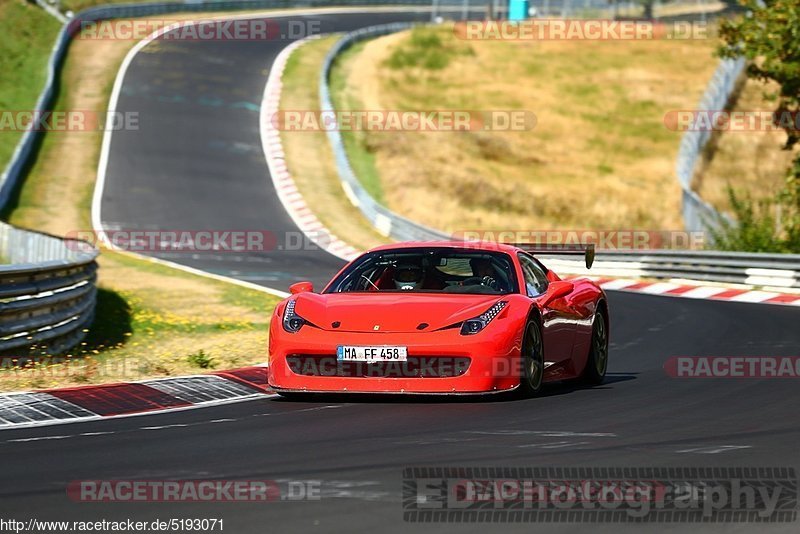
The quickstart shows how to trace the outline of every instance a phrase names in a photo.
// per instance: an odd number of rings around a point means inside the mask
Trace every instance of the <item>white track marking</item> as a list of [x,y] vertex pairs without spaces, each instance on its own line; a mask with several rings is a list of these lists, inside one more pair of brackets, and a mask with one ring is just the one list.
[[536,430],[497,430],[493,431],[465,431],[465,433],[487,435],[499,435],[504,436],[515,435],[536,435],[546,437],[617,437],[617,434],[611,433],[584,432],[562,431],[554,431],[544,430],[540,431]]
[[686,298],[705,299],[717,294],[727,291],[728,289],[721,287],[717,287],[701,286],[683,293],[679,296]]
[[140,430],[159,430],[177,428],[184,428],[190,426],[187,424],[171,424],[169,425],[140,427]]
[[249,397],[244,397],[215,401],[206,402],[201,404],[141,412],[108,416],[95,415],[78,417],[70,419],[39,421],[33,421],[8,425],[0,425],[0,433],[4,430],[9,430],[66,424],[88,422],[104,420],[165,414],[230,404],[277,397],[277,394],[257,393]]
[[95,415],[94,413],[69,402],[41,392],[23,393],[0,395],[0,429],[7,427],[39,423],[54,420],[71,419]]
[[755,290],[757,291],[750,291],[730,298],[731,301],[748,302],[761,302],[780,295],[776,293]]
[[655,283],[646,287],[640,289],[640,291],[644,293],[655,294],[661,294],[680,287],[679,285],[666,282],[661,282],[659,283]]
[[641,283],[635,280],[623,279],[617,279],[601,284],[601,287],[606,290],[616,290],[623,289],[630,286]]
[[13,442],[29,442],[51,440],[57,440],[66,439],[74,436],[64,435],[58,435],[56,436],[45,436],[26,438],[13,439],[6,441],[10,443]]
[[[269,171],[269,175],[279,200],[297,228],[301,230],[308,240],[316,244],[323,250],[345,261],[349,261],[359,254],[357,250],[332,234],[317,218],[306,204],[298,190],[286,166],[279,131],[273,127],[272,115],[279,111],[279,102],[282,89],[282,76],[290,55],[298,48],[308,41],[318,37],[314,36],[293,43],[283,49],[274,60],[263,95],[260,110],[259,127],[262,147]],[[320,230],[324,231],[325,242],[320,240]]]
[[560,442],[547,443],[539,444],[532,444],[518,445],[517,448],[529,448],[552,449],[557,449],[573,447],[590,444],[586,441],[575,442],[565,441]]
[[194,376],[178,377],[167,380],[149,380],[141,383],[160,391],[170,396],[191,404],[197,405],[220,400],[238,398],[244,398],[260,394],[251,388],[217,375],[198,375]]
[[106,435],[115,434],[115,432],[100,432],[96,433],[87,433],[68,435],[44,436],[25,438],[10,439],[1,443],[21,443],[41,441],[52,440],[58,440],[69,439],[77,437],[87,436]]
[[752,448],[750,445],[720,445],[718,446],[713,446],[701,447],[678,450],[675,452],[680,453],[710,454],[717,454],[736,450]]

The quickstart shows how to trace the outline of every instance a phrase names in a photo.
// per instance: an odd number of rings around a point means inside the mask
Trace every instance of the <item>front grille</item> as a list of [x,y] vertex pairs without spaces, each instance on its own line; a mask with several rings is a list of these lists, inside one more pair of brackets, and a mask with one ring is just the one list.
[[376,363],[356,362],[339,362],[335,356],[327,355],[295,354],[287,357],[288,366],[293,373],[304,376],[382,378],[445,378],[461,376],[467,371],[472,360],[467,357],[433,356],[408,356],[407,362],[380,362]]

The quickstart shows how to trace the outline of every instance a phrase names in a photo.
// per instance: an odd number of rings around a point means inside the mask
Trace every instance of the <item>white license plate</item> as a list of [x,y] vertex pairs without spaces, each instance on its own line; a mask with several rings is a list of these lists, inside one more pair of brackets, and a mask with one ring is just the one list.
[[405,362],[407,359],[407,347],[399,346],[337,346],[337,360],[342,361],[381,362]]

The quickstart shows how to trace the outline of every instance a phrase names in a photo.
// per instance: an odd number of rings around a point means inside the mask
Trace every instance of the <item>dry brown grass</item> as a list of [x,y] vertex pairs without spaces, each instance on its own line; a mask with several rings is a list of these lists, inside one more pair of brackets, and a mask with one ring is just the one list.
[[[416,67],[391,69],[385,61],[398,46],[408,46],[412,32],[373,40],[343,68],[348,74],[347,92],[359,94],[363,109],[406,109],[531,110],[539,120],[533,131],[501,132],[369,133],[366,145],[374,155],[389,208],[427,225],[451,231],[470,229],[628,228],[681,229],[679,187],[673,172],[680,136],[664,127],[663,118],[668,110],[694,108],[716,65],[712,40],[678,41],[535,42],[457,41],[448,27],[434,30],[445,45],[470,49],[455,55],[444,70],[427,70]],[[363,83],[378,78],[381,83]]]
[[[694,186],[702,198],[720,210],[731,211],[728,192],[729,186],[738,192],[746,192],[754,199],[771,199],[785,184],[786,172],[800,147],[790,150],[781,150],[787,137],[783,131],[761,132],[730,131],[721,133],[714,138],[706,151],[704,160],[697,170]],[[744,84],[732,111],[773,111],[775,103],[764,98],[765,92],[774,92],[778,86],[773,84],[767,85],[757,81],[747,80]]]
[[[85,342],[68,354],[44,359],[51,365],[9,370],[6,360],[0,370],[0,391],[71,386],[190,374],[265,362],[270,312],[276,301],[274,297],[255,291],[189,274],[114,252],[104,251],[100,259],[101,279],[96,321]],[[207,370],[190,363],[189,356],[201,351],[214,362]]]

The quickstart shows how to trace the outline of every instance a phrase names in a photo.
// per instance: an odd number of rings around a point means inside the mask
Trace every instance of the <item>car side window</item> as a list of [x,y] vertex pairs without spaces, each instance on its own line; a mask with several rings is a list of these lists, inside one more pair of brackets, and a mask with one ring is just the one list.
[[534,297],[543,293],[547,290],[548,282],[546,274],[539,264],[526,255],[520,254],[519,258],[523,273],[528,296]]

